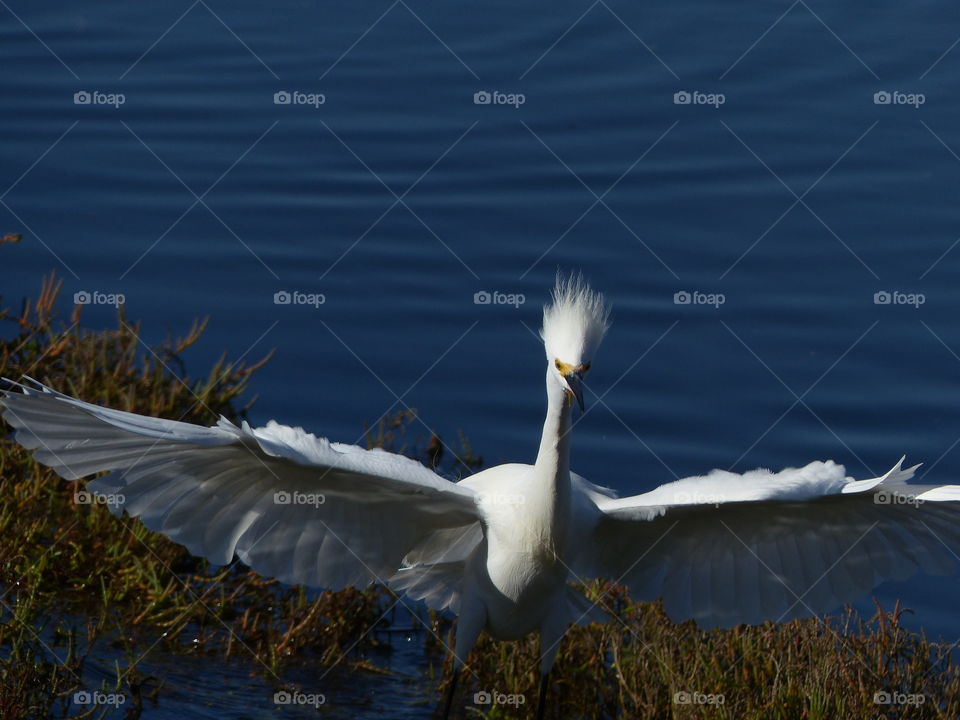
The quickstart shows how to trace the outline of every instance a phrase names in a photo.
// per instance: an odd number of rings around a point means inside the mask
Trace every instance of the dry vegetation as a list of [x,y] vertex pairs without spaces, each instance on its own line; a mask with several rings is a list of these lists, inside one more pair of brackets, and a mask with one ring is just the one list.
[[[150,716],[151,706],[165,703],[162,682],[144,682],[137,659],[156,642],[165,652],[207,655],[212,664],[233,656],[273,684],[287,661],[305,659],[325,667],[339,662],[365,673],[378,671],[371,652],[378,641],[368,630],[394,599],[387,588],[314,593],[258,576],[239,564],[215,569],[130,518],[116,519],[102,506],[77,503],[76,485],[59,479],[11,441],[4,424],[0,436],[0,718],[101,716],[102,712],[69,704],[90,653],[105,642],[122,649],[128,660],[100,690],[126,694],[125,717]],[[900,611],[881,612],[866,623],[849,613],[837,618],[703,632],[692,623],[672,624],[657,605],[631,603],[618,588],[598,585],[590,588],[619,621],[570,630],[556,666],[550,716],[561,718],[825,718],[960,718],[960,676],[947,648],[910,633],[900,625]],[[221,414],[236,421],[245,415],[240,401],[257,366],[220,360],[203,380],[187,380],[180,353],[200,339],[205,323],[196,323],[184,337],[150,349],[139,342],[138,327],[119,313],[116,330],[93,332],[82,329],[79,308],[65,321],[56,312],[59,284],[52,276],[45,281],[37,301],[25,302],[19,313],[1,309],[0,374],[16,379],[25,374],[82,399],[140,413],[209,424]],[[495,643],[484,637],[473,654],[457,706],[466,716],[527,717],[535,698],[536,642]],[[436,438],[405,446],[403,432],[411,417],[402,414],[373,428],[367,439],[435,465],[441,455]],[[430,615],[425,652],[436,671],[438,698],[449,679],[449,662],[439,638],[449,643],[450,621]],[[476,706],[471,700],[479,689],[526,696],[524,705]],[[461,458],[447,458],[446,472],[478,466],[465,443]],[[876,693],[890,692],[902,701],[922,695],[923,704],[875,704]],[[678,702],[695,694],[708,704]]]

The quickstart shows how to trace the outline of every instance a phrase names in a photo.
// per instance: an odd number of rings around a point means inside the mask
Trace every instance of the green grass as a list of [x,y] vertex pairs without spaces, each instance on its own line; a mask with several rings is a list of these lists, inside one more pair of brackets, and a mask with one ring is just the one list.
[[[164,704],[162,678],[146,682],[137,663],[156,641],[166,652],[208,656],[211,663],[235,657],[277,688],[285,663],[309,661],[321,668],[344,664],[359,673],[380,672],[375,663],[377,639],[366,631],[395,598],[385,587],[315,594],[259,576],[238,564],[216,569],[134,520],[113,518],[103,506],[77,503],[78,484],[64,482],[10,440],[6,425],[0,432],[0,579],[0,718],[81,716],[68,704],[90,655],[106,645],[121,651],[114,678],[101,690],[124,692],[126,717],[148,716],[153,703]],[[570,629],[553,674],[550,715],[559,718],[729,718],[733,719],[960,718],[960,676],[945,647],[903,629],[899,607],[864,621],[848,611],[840,617],[704,632],[691,623],[672,624],[658,605],[631,603],[620,588],[598,584],[587,589],[618,615],[615,623]],[[59,284],[51,275],[34,301],[25,302],[19,312],[0,310],[9,340],[0,341],[0,373],[16,379],[25,373],[72,396],[126,410],[208,425],[221,414],[238,421],[249,407],[241,404],[257,366],[222,359],[201,379],[189,379],[179,356],[201,338],[205,323],[197,322],[185,335],[149,349],[139,341],[139,327],[119,312],[116,330],[86,331],[78,307],[67,320],[57,315]],[[465,716],[527,717],[536,699],[537,642],[495,643],[484,636],[472,656],[456,705]],[[438,438],[408,439],[409,412],[368,428],[368,444],[404,453],[449,472],[475,469],[480,463],[462,437],[460,456],[443,458]],[[424,653],[435,672],[437,700],[449,681],[450,620],[432,615]],[[523,705],[474,706],[473,693],[483,690],[525,696]],[[876,705],[873,696],[883,691],[925,698],[920,705]],[[713,704],[677,703],[676,693],[701,694]]]

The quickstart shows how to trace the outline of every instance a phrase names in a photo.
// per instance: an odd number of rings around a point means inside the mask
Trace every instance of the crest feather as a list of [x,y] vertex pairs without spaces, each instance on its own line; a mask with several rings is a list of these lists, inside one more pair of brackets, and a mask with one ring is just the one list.
[[549,356],[574,364],[589,361],[600,344],[610,325],[609,319],[610,309],[602,294],[591,289],[579,272],[568,276],[558,273],[555,287],[552,293],[552,303],[545,306],[541,335]]

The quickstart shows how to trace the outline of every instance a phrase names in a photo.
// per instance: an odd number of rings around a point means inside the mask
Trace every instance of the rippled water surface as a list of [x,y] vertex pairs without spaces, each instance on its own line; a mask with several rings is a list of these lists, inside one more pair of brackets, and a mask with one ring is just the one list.
[[[355,441],[381,414],[409,405],[420,410],[418,433],[466,434],[488,463],[533,459],[544,407],[540,309],[557,269],[580,268],[613,302],[615,324],[591,372],[588,415],[575,428],[574,469],[627,494],[712,468],[778,467],[833,457],[857,478],[880,474],[906,452],[932,482],[958,482],[960,422],[959,215],[960,17],[949,3],[874,3],[868,11],[822,3],[551,3],[328,2],[38,3],[10,0],[0,10],[0,88],[5,106],[0,118],[0,231],[23,233],[21,245],[1,248],[0,289],[8,302],[36,293],[42,274],[56,268],[67,291],[125,295],[128,316],[142,321],[145,343],[155,343],[200,315],[212,318],[205,340],[185,358],[198,375],[223,351],[253,359],[276,347],[275,359],[255,377],[255,422],[275,418],[342,441]],[[274,712],[268,697],[241,669],[160,657],[154,661],[171,688],[152,717],[206,712],[256,718]],[[352,701],[325,711],[377,718],[387,709],[419,718],[418,652],[397,652],[400,676],[355,681]],[[960,579],[919,579],[877,591],[884,603],[901,596],[930,633],[956,637]],[[90,305],[83,318],[94,327],[113,324],[113,308]],[[523,295],[523,304],[475,304],[476,292]],[[318,296],[315,304],[274,304],[278,291]]]

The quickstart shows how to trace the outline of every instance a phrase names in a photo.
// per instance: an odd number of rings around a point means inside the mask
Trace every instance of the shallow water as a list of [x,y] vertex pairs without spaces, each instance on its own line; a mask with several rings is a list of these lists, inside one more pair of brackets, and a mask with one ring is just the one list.
[[[78,292],[121,294],[149,344],[207,314],[212,318],[205,340],[186,359],[199,374],[224,350],[253,359],[276,347],[276,358],[256,376],[254,422],[275,418],[342,441],[353,441],[379,416],[408,404],[420,410],[422,434],[464,432],[488,464],[534,457],[544,403],[538,317],[557,268],[580,268],[613,301],[615,323],[591,372],[588,415],[576,427],[574,469],[627,494],[712,468],[784,467],[832,457],[857,478],[878,475],[905,453],[931,482],[956,482],[960,472],[958,293],[960,152],[956,11],[944,3],[872,5],[869,14],[821,3],[750,3],[726,9],[693,0],[661,7],[622,2],[445,5],[433,2],[354,4],[207,2],[146,6],[10,2],[0,13],[0,88],[7,110],[0,117],[1,231],[24,233],[22,244],[2,248],[1,290],[8,301],[35,294],[43,274],[56,267],[69,297]],[[960,579],[918,579],[877,591],[884,603],[901,596],[928,632],[956,637]],[[522,93],[523,105],[474,104],[475,92]],[[275,92],[323,93],[324,104],[274,104]],[[279,291],[324,295],[323,305],[275,305]],[[474,303],[481,290],[525,296],[519,306]],[[674,303],[681,291],[723,295],[722,306]],[[110,326],[114,309],[93,304],[83,312],[86,324]],[[177,716],[193,701],[170,697],[153,716]],[[875,304],[875,293],[896,291],[918,304]],[[255,717],[256,700],[238,695],[233,707]],[[90,104],[74,104],[74,93],[97,91]],[[121,92],[123,105],[95,104]],[[354,716],[383,712],[375,701]]]

